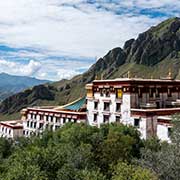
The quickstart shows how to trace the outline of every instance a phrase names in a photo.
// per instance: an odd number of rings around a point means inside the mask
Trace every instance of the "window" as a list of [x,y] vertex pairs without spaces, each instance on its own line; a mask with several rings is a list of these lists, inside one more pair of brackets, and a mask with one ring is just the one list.
[[142,89],[140,87],[138,90],[138,97],[141,98],[142,98]]
[[96,122],[97,122],[97,114],[94,114],[94,116],[93,121]]
[[106,90],[106,97],[110,97],[110,91],[108,90]]
[[48,121],[48,116],[46,114],[45,119],[46,117],[46,121]]
[[77,121],[77,119],[74,119],[74,123],[78,122]]
[[34,122],[34,128],[36,128],[36,124],[38,123]]
[[40,115],[40,120],[43,120],[43,115]]
[[39,129],[41,129],[43,127],[43,123],[40,123],[39,125]]
[[103,121],[104,123],[108,123],[109,121],[109,115],[104,115],[103,117]]
[[168,127],[168,137],[170,137],[172,133],[172,128],[170,127]]
[[30,126],[32,129],[33,125],[33,122],[30,122]]
[[156,102],[156,107],[157,109],[160,108],[160,102]]
[[172,93],[170,88],[168,88],[168,97],[172,97]]
[[106,102],[104,102],[104,111],[109,111],[110,109],[110,103]]
[[153,90],[151,87],[149,90],[149,97],[153,98],[153,93],[154,95]]
[[116,116],[116,122],[120,122],[120,116]]
[[50,116],[50,122],[53,122],[53,116]]
[[157,87],[156,92],[156,97],[160,97],[160,92],[158,91],[160,91]]
[[29,127],[29,121],[27,121],[27,127]]
[[9,130],[9,134],[11,134],[11,130]]
[[68,118],[68,122],[71,122],[71,118]]
[[116,112],[120,112],[121,110],[121,105],[122,104],[118,103],[116,105]]
[[94,102],[94,109],[97,110],[98,108],[98,102]]
[[58,117],[56,117],[56,123],[59,123],[60,122],[60,118]]
[[37,115],[35,113],[34,118],[35,119],[37,119]]
[[66,118],[63,118],[63,124],[66,123]]
[[139,118],[135,118],[134,121],[134,126],[138,128],[139,128],[140,124],[140,119]]

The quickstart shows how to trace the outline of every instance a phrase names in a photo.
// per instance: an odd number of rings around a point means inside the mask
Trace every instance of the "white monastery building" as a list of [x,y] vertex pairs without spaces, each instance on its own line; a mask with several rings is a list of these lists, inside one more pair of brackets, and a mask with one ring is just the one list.
[[24,131],[24,136],[36,135],[41,133],[46,129],[52,130],[53,131],[60,127],[62,127],[65,123],[70,122],[78,123],[82,122],[86,123],[86,111],[84,106],[85,104],[86,98],[81,98],[69,104],[59,107],[35,107],[23,109],[21,112],[22,116]]
[[151,136],[158,136],[161,140],[165,140],[169,141],[169,134],[170,134],[172,125],[171,122],[172,115],[180,112],[180,80],[164,79],[148,79],[126,78],[119,78],[121,79],[105,80],[95,80],[90,84],[86,84],[87,94],[87,123],[90,125],[99,127],[103,123],[120,122],[127,125],[132,125],[136,127],[141,133],[142,138],[147,138]]
[[180,80],[174,80],[169,77],[165,79],[149,79],[127,78],[123,78],[107,80],[95,80],[90,84],[86,84],[87,96],[79,99],[69,104],[63,106],[49,107],[31,107],[21,110],[22,118],[22,122],[18,121],[2,121],[0,124],[0,136],[11,138],[17,137],[23,135],[27,137],[31,135],[37,135],[41,133],[46,129],[52,130],[53,131],[62,126],[68,122],[80,123],[81,122],[94,126],[100,127],[101,123],[111,123],[115,122],[135,126],[140,132],[142,138],[146,139],[152,136],[156,136],[160,139],[170,141],[169,134],[170,136],[172,125],[171,121],[173,115],[180,113]]

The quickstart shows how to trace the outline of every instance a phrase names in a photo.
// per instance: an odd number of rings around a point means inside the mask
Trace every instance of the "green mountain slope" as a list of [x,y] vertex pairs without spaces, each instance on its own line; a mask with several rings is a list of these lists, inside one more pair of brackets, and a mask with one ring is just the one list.
[[43,84],[48,82],[50,81],[45,80],[41,80],[34,78],[23,76],[17,76],[11,75],[4,73],[0,73],[0,101],[10,96],[11,95],[19,92],[30,87],[32,87],[36,85]]
[[167,76],[169,69],[172,69],[173,74],[174,78],[180,79],[180,71],[179,73],[180,65],[180,18],[173,18],[165,21],[143,33],[139,34],[138,39],[131,39],[125,42],[123,49],[118,47],[113,49],[107,53],[104,57],[99,59],[89,70],[81,75],[76,76],[70,80],[63,80],[51,84],[47,84],[35,87],[29,90],[19,93],[8,98],[3,101],[0,106],[0,113],[7,115],[11,114],[16,113],[24,107],[35,105],[59,105],[64,104],[73,100],[85,94],[85,85],[95,79],[96,76],[100,78],[101,77],[108,79],[108,78],[127,77],[127,72],[130,71],[132,77],[155,78],[163,77]]

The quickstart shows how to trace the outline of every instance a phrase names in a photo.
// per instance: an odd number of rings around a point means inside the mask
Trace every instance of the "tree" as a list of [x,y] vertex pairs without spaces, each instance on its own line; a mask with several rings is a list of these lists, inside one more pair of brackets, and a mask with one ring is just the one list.
[[99,169],[97,170],[90,170],[90,171],[86,169],[81,171],[80,171],[78,175],[78,178],[76,179],[81,180],[106,180],[106,177],[101,173]]
[[114,170],[112,180],[157,180],[157,177],[151,172],[150,171],[150,170],[142,168],[139,166],[132,165],[128,165],[128,164],[123,162],[119,162],[115,167]]
[[25,180],[48,180],[48,179],[45,174],[45,172],[40,171],[39,167],[38,166],[29,164],[29,165],[25,167],[26,166],[24,166],[20,163],[16,162],[16,166],[12,168],[9,169],[7,173],[8,174],[1,174],[1,177],[0,178],[3,180],[3,179],[10,180],[22,180],[20,179]]
[[28,180],[35,179],[44,180],[106,180],[106,179],[110,180],[112,175],[112,171],[111,167],[116,165],[119,160],[130,162],[134,157],[138,158],[142,143],[138,132],[135,128],[126,126],[121,124],[116,124],[104,125],[100,128],[89,126],[85,124],[77,124],[69,123],[54,132],[45,131],[38,137],[23,138],[17,139],[15,143],[12,144],[4,139],[0,140],[0,147],[2,155],[2,161],[0,165],[0,179],[13,180],[23,179]]
[[106,129],[104,124],[103,131],[104,133],[104,128],[106,131],[104,140],[101,144],[99,148],[101,149],[99,156],[98,165],[105,174],[109,173],[111,174],[108,170],[111,165],[115,165],[118,161],[126,161],[131,162],[131,160],[135,157],[139,157],[140,151],[142,144],[141,142],[139,133],[134,127],[130,126],[129,127],[122,124],[114,124],[106,125]]
[[10,140],[8,140],[4,138],[0,137],[0,159],[5,158],[6,158],[12,153],[13,149],[13,142]]

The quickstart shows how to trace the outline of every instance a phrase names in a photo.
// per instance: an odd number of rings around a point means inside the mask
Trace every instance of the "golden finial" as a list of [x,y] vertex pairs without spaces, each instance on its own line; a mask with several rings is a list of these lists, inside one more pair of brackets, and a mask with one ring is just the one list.
[[172,79],[172,72],[171,68],[169,68],[168,77],[170,79]]
[[128,74],[128,78],[130,78],[130,72],[129,70],[127,76]]

